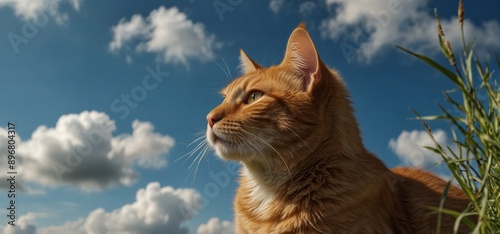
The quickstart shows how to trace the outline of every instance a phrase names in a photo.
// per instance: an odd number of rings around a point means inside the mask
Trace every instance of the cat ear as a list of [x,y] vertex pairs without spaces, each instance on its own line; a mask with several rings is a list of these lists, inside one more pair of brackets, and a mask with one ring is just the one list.
[[243,74],[247,74],[254,71],[261,69],[262,67],[247,56],[243,49],[240,49],[240,69]]
[[315,84],[317,84],[320,77],[320,61],[314,44],[305,27],[305,23],[301,23],[291,34],[288,41],[284,59],[281,64],[289,66],[303,74],[303,91],[310,91]]

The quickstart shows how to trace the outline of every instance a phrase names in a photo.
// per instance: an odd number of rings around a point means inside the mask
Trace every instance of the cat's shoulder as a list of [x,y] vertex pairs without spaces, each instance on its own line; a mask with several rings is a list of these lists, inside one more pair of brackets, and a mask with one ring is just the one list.
[[446,182],[442,179],[435,175],[431,173],[421,169],[409,167],[397,167],[390,169],[392,173],[401,176],[403,180],[412,180],[420,182],[426,184],[432,184],[436,183],[441,184],[445,184]]
[[417,179],[438,179],[440,178],[431,173],[424,170],[418,168],[408,167],[396,167],[390,169],[392,172],[401,176],[406,177]]
[[[391,169],[391,172],[398,176],[401,184],[406,185],[407,188],[413,191],[417,191],[419,190],[423,192],[426,190],[430,190],[434,192],[442,193],[447,184],[447,181],[430,172],[421,169],[408,167],[397,167]],[[449,189],[448,196],[457,197],[463,198],[464,196],[463,192],[456,186],[452,184]],[[427,188],[424,191],[422,191],[423,188]]]

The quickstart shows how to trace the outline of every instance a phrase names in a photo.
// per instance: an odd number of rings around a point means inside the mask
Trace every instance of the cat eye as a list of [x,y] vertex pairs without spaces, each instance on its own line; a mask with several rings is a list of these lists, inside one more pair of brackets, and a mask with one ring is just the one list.
[[264,95],[263,92],[258,91],[254,91],[250,93],[246,101],[246,104],[251,104],[256,101],[258,100]]

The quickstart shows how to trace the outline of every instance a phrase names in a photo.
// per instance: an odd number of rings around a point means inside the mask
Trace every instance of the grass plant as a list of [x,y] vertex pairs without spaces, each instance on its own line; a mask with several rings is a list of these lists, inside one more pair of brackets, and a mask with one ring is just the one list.
[[[452,178],[448,184],[450,187],[452,180],[461,187],[468,197],[470,201],[469,207],[463,211],[455,211],[447,210],[442,207],[436,208],[436,212],[452,214],[456,217],[455,232],[458,230],[459,224],[463,223],[471,227],[474,233],[488,234],[493,233],[500,233],[500,115],[499,111],[500,97],[499,76],[492,70],[487,62],[481,61],[474,49],[474,40],[466,43],[463,25],[464,19],[464,8],[463,1],[459,0],[458,15],[458,23],[461,29],[462,37],[462,52],[457,56],[452,49],[451,43],[447,40],[436,10],[437,34],[441,51],[448,60],[450,65],[442,65],[425,55],[416,53],[402,47],[397,47],[421,60],[439,72],[453,83],[455,89],[444,92],[446,104],[438,104],[443,113],[433,116],[418,116],[435,145],[426,148],[440,155],[452,174]],[[431,130],[425,121],[443,120],[451,124],[451,130],[455,147],[440,145],[434,138]],[[494,68],[500,68],[500,59],[495,55]],[[446,188],[443,195],[443,200],[446,198]],[[436,232],[440,232],[439,223]]]

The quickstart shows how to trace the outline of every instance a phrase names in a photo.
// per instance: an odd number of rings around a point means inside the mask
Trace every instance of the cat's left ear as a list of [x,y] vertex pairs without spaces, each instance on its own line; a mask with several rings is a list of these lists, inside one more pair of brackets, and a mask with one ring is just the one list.
[[261,69],[262,67],[247,56],[243,49],[240,49],[240,67],[241,71],[243,74],[247,74],[254,71]]
[[303,91],[311,91],[314,87],[319,81],[321,73],[320,71],[321,67],[321,62],[314,44],[310,36],[305,27],[305,23],[302,23],[293,31],[289,38],[286,51],[285,56],[281,64],[286,66],[290,66],[297,71],[302,74],[303,87]]

